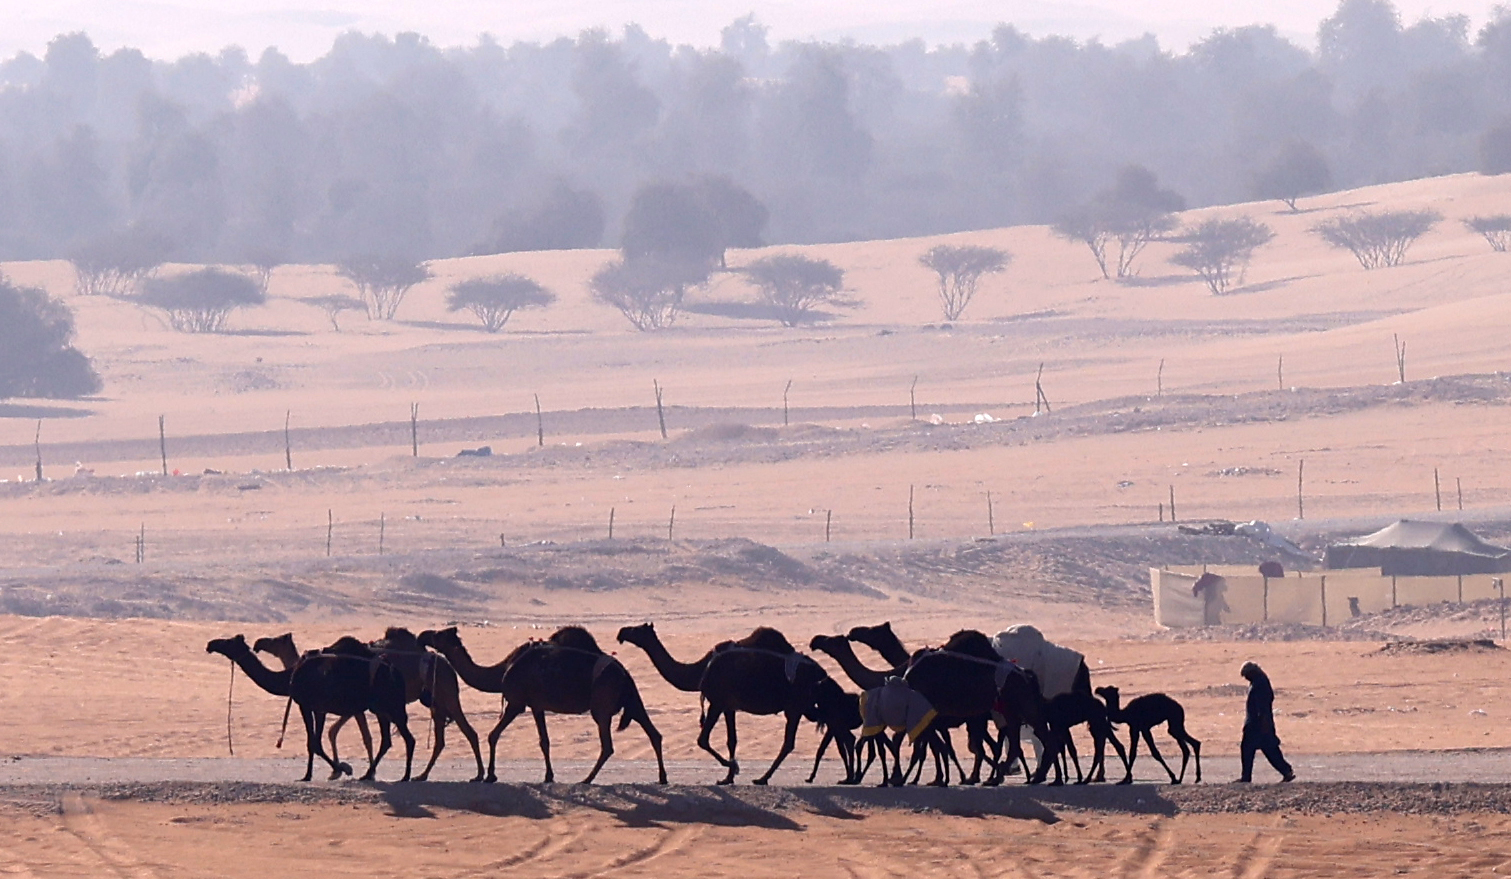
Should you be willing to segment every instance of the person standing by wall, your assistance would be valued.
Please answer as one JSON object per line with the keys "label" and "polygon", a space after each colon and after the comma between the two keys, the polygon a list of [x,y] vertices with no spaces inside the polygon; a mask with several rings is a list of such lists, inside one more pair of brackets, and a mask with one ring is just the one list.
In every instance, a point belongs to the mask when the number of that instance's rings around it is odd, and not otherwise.
{"label": "person standing by wall", "polygon": [[1252,771],[1256,752],[1262,752],[1275,770],[1280,773],[1282,782],[1294,781],[1295,775],[1292,767],[1284,758],[1273,718],[1274,690],[1266,673],[1252,660],[1242,666],[1240,673],[1250,684],[1246,708],[1246,715],[1240,749],[1242,775],[1237,781],[1241,783],[1252,782]]}

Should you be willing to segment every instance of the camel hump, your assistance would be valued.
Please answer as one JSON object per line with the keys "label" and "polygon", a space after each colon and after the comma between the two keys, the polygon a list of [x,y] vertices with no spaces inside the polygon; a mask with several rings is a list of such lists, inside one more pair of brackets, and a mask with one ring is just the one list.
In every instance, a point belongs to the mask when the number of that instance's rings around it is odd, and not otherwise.
{"label": "camel hump", "polygon": [[566,626],[558,630],[550,636],[548,640],[555,645],[597,654],[603,653],[593,637],[585,628],[578,626]]}
{"label": "camel hump", "polygon": [[422,650],[418,637],[411,631],[404,627],[391,626],[386,629],[383,638],[378,641],[374,642],[372,646],[379,649],[406,652],[418,652]]}
{"label": "camel hump", "polygon": [[993,647],[990,639],[983,633],[979,631],[966,629],[955,632],[940,649],[947,651],[964,654],[978,658],[994,661],[998,661],[1002,658]]}
{"label": "camel hump", "polygon": [[735,643],[742,647],[784,654],[793,654],[797,652],[787,638],[779,631],[771,627],[761,626],[755,629],[748,635]]}
{"label": "camel hump", "polygon": [[365,658],[371,658],[376,655],[369,645],[354,637],[348,635],[340,638],[324,649],[325,653],[360,657]]}

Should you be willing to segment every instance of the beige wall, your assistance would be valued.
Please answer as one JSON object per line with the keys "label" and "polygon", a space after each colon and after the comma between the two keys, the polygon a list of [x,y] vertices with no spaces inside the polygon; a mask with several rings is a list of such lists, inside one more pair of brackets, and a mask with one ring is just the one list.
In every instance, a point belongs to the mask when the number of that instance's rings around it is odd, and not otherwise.
{"label": "beige wall", "polygon": [[[1214,616],[1224,624],[1278,622],[1336,626],[1352,617],[1351,599],[1356,599],[1360,614],[1376,613],[1397,606],[1476,601],[1501,596],[1490,574],[1440,577],[1385,577],[1376,569],[1322,572],[1290,573],[1284,578],[1265,578],[1254,573],[1254,566],[1210,566],[1151,567],[1151,586],[1155,601],[1156,623],[1168,627],[1198,626]],[[1217,608],[1206,607],[1204,600],[1190,594],[1196,579],[1205,571],[1222,577],[1226,587],[1218,589]]]}

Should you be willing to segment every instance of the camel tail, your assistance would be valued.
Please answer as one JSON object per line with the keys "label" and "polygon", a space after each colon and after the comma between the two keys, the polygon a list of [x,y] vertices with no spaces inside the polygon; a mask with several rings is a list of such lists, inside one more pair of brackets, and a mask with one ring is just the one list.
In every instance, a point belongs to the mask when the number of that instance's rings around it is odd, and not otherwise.
{"label": "camel tail", "polygon": [[642,699],[633,680],[627,678],[628,688],[622,699],[622,712],[616,730],[621,732],[628,728],[635,719],[648,716]]}
{"label": "camel tail", "polygon": [[276,743],[275,747],[281,749],[283,745],[291,709],[294,700],[291,694],[287,701],[279,737]]}

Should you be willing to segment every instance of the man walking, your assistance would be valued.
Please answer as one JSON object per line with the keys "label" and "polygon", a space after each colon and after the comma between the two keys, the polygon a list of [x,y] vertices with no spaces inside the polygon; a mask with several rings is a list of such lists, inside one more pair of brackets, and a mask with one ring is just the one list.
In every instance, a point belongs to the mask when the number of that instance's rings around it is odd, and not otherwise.
{"label": "man walking", "polygon": [[1242,774],[1237,782],[1246,783],[1252,782],[1252,771],[1256,751],[1262,752],[1276,771],[1280,773],[1282,782],[1292,782],[1295,777],[1292,767],[1283,756],[1273,717],[1274,690],[1266,673],[1255,662],[1246,662],[1241,669],[1241,675],[1251,683],[1247,699],[1246,716],[1240,748]]}

